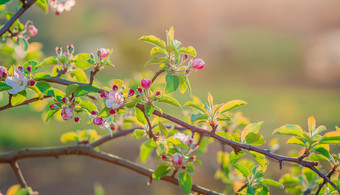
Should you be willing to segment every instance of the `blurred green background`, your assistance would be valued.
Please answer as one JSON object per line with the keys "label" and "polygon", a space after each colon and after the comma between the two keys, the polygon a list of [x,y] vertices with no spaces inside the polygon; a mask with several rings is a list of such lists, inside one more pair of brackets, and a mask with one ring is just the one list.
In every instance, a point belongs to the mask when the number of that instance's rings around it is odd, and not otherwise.
{"label": "blurred green background", "polygon": [[[270,1],[204,0],[169,1],[163,0],[127,0],[123,1],[107,0],[96,1],[78,0],[71,12],[65,12],[58,16],[53,13],[45,14],[36,6],[23,15],[21,22],[31,19],[39,30],[38,35],[30,40],[42,43],[45,56],[55,55],[55,47],[74,44],[77,53],[86,52],[96,52],[97,48],[113,48],[114,52],[111,58],[116,68],[107,68],[98,74],[97,79],[108,87],[111,79],[130,79],[139,71],[156,71],[158,66],[143,67],[149,57],[150,46],[138,40],[142,35],[153,34],[164,39],[166,30],[174,26],[176,39],[180,40],[184,46],[192,46],[196,48],[199,58],[204,59],[206,66],[203,70],[192,73],[190,77],[193,94],[205,100],[208,92],[213,94],[217,103],[222,103],[232,99],[241,99],[249,103],[240,109],[252,122],[265,121],[261,130],[267,140],[270,140],[272,130],[284,124],[300,124],[305,130],[308,116],[314,115],[318,125],[323,124],[330,130],[334,130],[336,125],[340,125],[340,2],[336,0],[317,1],[303,0],[299,1],[289,0]],[[93,194],[94,183],[100,183],[108,194],[168,194],[183,193],[177,186],[163,182],[155,182],[150,186],[145,185],[149,179],[128,170],[103,162],[83,157],[73,157],[47,158],[23,160],[19,162],[29,185],[42,194]],[[41,113],[33,111],[31,107],[25,106],[1,112],[0,117],[0,152],[9,151],[26,147],[60,146],[59,136],[64,132],[95,127],[86,123],[78,125],[71,121],[63,122],[55,120],[45,123],[41,120]],[[202,159],[204,163],[202,168],[198,167],[193,178],[194,183],[223,192],[224,184],[214,178],[214,173],[217,168],[216,151],[221,147],[217,144],[211,144],[207,153]],[[138,156],[140,141],[123,137],[103,146],[104,150],[140,163]],[[17,182],[9,166],[0,164],[0,189],[3,193],[11,185]],[[270,160],[270,168],[266,175],[277,179],[288,170],[279,170],[276,162]],[[287,156],[287,148],[284,144],[286,140],[279,137],[282,147],[278,152]],[[189,98],[189,94],[174,94],[184,104]],[[169,108],[168,112],[178,116],[182,113],[180,109]],[[155,168],[156,164],[150,160],[146,163],[146,167]],[[0,93],[2,104],[6,104],[6,95]],[[273,188],[275,193],[283,194],[283,190]],[[97,129],[100,134],[108,134],[105,130]]]}

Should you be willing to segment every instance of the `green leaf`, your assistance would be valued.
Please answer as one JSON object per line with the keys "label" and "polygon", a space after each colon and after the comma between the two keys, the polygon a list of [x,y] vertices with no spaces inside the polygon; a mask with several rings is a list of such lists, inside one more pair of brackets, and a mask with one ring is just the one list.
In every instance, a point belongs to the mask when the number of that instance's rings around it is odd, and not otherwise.
{"label": "green leaf", "polygon": [[221,114],[228,111],[232,109],[240,106],[248,104],[244,101],[240,100],[232,100],[222,105],[221,109],[220,107],[220,112]]}
{"label": "green leaf", "polygon": [[169,173],[171,170],[170,166],[166,163],[161,163],[153,173],[152,176],[153,179],[157,181],[158,180],[162,177]]}
{"label": "green leaf", "polygon": [[47,115],[45,121],[46,122],[57,112],[59,111],[57,110],[49,110],[47,113]]}
{"label": "green leaf", "polygon": [[152,105],[146,104],[144,105],[145,111],[145,115],[148,117],[150,117],[152,114],[154,110],[154,106],[151,104]]}
{"label": "green leaf", "polygon": [[250,173],[248,169],[238,164],[232,166],[235,168],[239,171],[241,172],[239,173],[243,173],[242,174],[246,179],[250,174]]}
{"label": "green leaf", "polygon": [[255,159],[263,169],[264,168],[267,166],[268,162],[265,157],[265,155],[255,152],[252,151],[248,151]]}
{"label": "green leaf", "polygon": [[97,94],[100,89],[91,85],[81,85],[83,86],[79,86],[74,92],[74,96],[77,97],[84,96],[91,92],[96,92]]}
{"label": "green leaf", "polygon": [[77,81],[84,83],[88,82],[87,81],[86,75],[85,72],[79,69],[76,69],[72,71],[71,74],[72,77],[76,77]]}
{"label": "green leaf", "polygon": [[186,195],[188,195],[190,193],[192,186],[192,181],[190,175],[186,172],[180,172],[179,175],[179,185],[182,189]]}
{"label": "green leaf", "polygon": [[74,91],[80,86],[76,84],[72,84],[72,85],[67,86],[65,90],[65,96],[68,97],[73,93],[74,93]]}
{"label": "green leaf", "polygon": [[161,133],[165,136],[169,135],[168,134],[168,131],[166,127],[164,126],[162,122],[159,122],[158,125]]}
{"label": "green leaf", "polygon": [[145,117],[143,112],[139,109],[136,108],[135,111],[135,115],[138,121],[144,125],[148,122],[147,121]]}
{"label": "green leaf", "polygon": [[80,106],[86,110],[90,113],[93,111],[96,111],[97,109],[96,105],[89,101],[83,101],[79,103],[79,107]]}
{"label": "green leaf", "polygon": [[74,57],[75,63],[74,65],[79,68],[82,69],[86,69],[92,66],[93,65],[86,60],[91,59],[90,54],[84,53],[80,53],[82,54],[79,54]]}
{"label": "green leaf", "polygon": [[6,4],[7,3],[11,1],[12,0],[1,0],[0,3],[0,5]]}
{"label": "green leaf", "polygon": [[45,58],[39,65],[39,66],[52,65],[57,65],[58,63],[58,61],[56,57],[52,56],[51,57]]}
{"label": "green leaf", "polygon": [[25,52],[26,50],[27,52],[28,46],[29,45],[27,40],[23,38],[19,40],[21,41],[20,42]]}
{"label": "green leaf", "polygon": [[208,94],[208,102],[210,107],[214,106],[213,105],[213,97],[209,91]]}
{"label": "green leaf", "polygon": [[170,93],[176,91],[179,85],[179,80],[178,76],[171,74],[173,73],[168,73],[166,76],[166,84],[165,93]]}
{"label": "green leaf", "polygon": [[145,65],[153,64],[157,63],[156,64],[162,63],[169,64],[170,62],[169,58],[164,58],[166,57],[160,58],[156,57],[154,58],[150,59],[152,60],[147,61]]}
{"label": "green leaf", "polygon": [[26,90],[24,90],[18,93],[13,95],[11,99],[11,105],[14,106],[19,104],[25,101],[27,93]]}
{"label": "green leaf", "polygon": [[205,113],[206,111],[201,107],[203,107],[202,103],[197,102],[193,102],[189,101],[187,102],[182,106],[186,107],[189,106],[197,109]]}
{"label": "green leaf", "polygon": [[111,115],[109,111],[110,111],[110,109],[106,107],[105,107],[98,113],[98,117],[103,117],[103,118],[107,117]]}
{"label": "green leaf", "polygon": [[340,144],[340,131],[330,131],[332,132],[327,132],[326,134],[321,137],[323,138],[321,138],[319,143],[322,144]]}
{"label": "green leaf", "polygon": [[292,137],[285,143],[288,144],[294,144],[298,145],[305,146],[304,141],[303,143],[302,138],[296,137]]}
{"label": "green leaf", "polygon": [[48,5],[46,1],[47,0],[37,0],[36,3],[46,14],[48,11]]}
{"label": "green leaf", "polygon": [[176,106],[180,108],[182,107],[180,103],[175,99],[171,97],[167,96],[161,96],[158,101],[161,102],[170,104]]}
{"label": "green leaf", "polygon": [[208,146],[210,138],[208,137],[203,137],[200,144],[199,145],[198,149],[197,150],[197,155],[201,155],[205,154],[208,148]]}
{"label": "green leaf", "polygon": [[229,159],[232,166],[233,165],[245,154],[243,151],[238,152],[237,156],[233,150],[229,155]]}
{"label": "green leaf", "polygon": [[12,89],[12,87],[11,87],[5,83],[4,82],[0,82],[0,91],[6,91],[4,90]]}
{"label": "green leaf", "polygon": [[286,174],[284,175],[283,176],[279,181],[280,183],[289,185],[290,184],[296,184],[300,183],[299,179],[294,176],[290,174]]}
{"label": "green leaf", "polygon": [[145,131],[143,130],[138,129],[134,131],[135,135],[138,140],[145,134]]}
{"label": "green leaf", "polygon": [[176,146],[181,147],[179,148],[183,148],[187,150],[188,148],[188,146],[179,140],[175,138],[173,137],[175,136],[172,136],[168,138],[167,141],[168,142],[169,142],[175,145]]}
{"label": "green leaf", "polygon": [[47,93],[51,88],[50,84],[45,81],[39,81],[36,83],[36,87],[44,94],[48,94]]}
{"label": "green leaf", "polygon": [[200,119],[208,119],[208,114],[203,114],[200,113],[196,114],[192,114],[190,119],[191,121],[192,122],[193,122]]}
{"label": "green leaf", "polygon": [[261,127],[263,123],[263,121],[256,123],[251,123],[249,124],[242,130],[241,135],[241,140],[244,141],[246,137],[249,133],[256,133],[254,134],[258,133],[258,132]]}
{"label": "green leaf", "polygon": [[167,44],[170,45],[173,43],[174,39],[174,29],[172,25],[169,30],[170,31],[166,31],[167,40]]}
{"label": "green leaf", "polygon": [[262,179],[260,182],[263,184],[265,184],[278,187],[283,188],[284,187],[283,184],[280,183],[276,181],[269,179]]}
{"label": "green leaf", "polygon": [[319,153],[328,158],[330,158],[330,154],[329,154],[328,150],[324,149],[326,148],[320,147],[316,149],[315,152]]}
{"label": "green leaf", "polygon": [[313,136],[320,134],[322,132],[327,130],[325,126],[321,125],[317,128],[316,129],[314,133],[313,132],[314,135]]}
{"label": "green leaf", "polygon": [[303,132],[302,128],[298,125],[293,125],[287,124],[289,125],[284,125],[274,130],[273,135],[279,134],[284,135],[291,135],[295,136],[300,137],[302,138],[303,136]]}
{"label": "green leaf", "polygon": [[138,40],[142,40],[146,42],[154,45],[164,49],[166,46],[165,42],[157,37],[152,35],[148,35],[150,36],[143,36]]}
{"label": "green leaf", "polygon": [[150,52],[150,55],[161,54],[166,54],[166,51],[165,50],[158,47],[153,47]]}
{"label": "green leaf", "polygon": [[63,136],[60,137],[60,141],[63,143],[73,141],[78,141],[78,135],[74,132],[67,132],[61,135]]}
{"label": "green leaf", "polygon": [[245,139],[247,143],[254,145],[261,145],[265,143],[264,139],[262,135],[256,134],[252,132],[251,132],[248,134],[247,135]]}
{"label": "green leaf", "polygon": [[40,72],[41,73],[36,73],[33,78],[35,80],[47,79],[51,77],[50,75],[46,73]]}
{"label": "green leaf", "polygon": [[154,146],[153,148],[151,144],[150,146],[150,140],[147,141],[142,144],[141,143],[140,150],[140,159],[142,163],[145,163],[152,153],[154,148]]}
{"label": "green leaf", "polygon": [[314,117],[312,116],[311,115],[308,119],[308,128],[309,132],[313,132],[316,127],[316,122]]}
{"label": "green leaf", "polygon": [[184,47],[180,48],[179,51],[181,53],[185,53],[190,55],[194,57],[196,57],[196,50],[191,46],[190,46],[186,48]]}

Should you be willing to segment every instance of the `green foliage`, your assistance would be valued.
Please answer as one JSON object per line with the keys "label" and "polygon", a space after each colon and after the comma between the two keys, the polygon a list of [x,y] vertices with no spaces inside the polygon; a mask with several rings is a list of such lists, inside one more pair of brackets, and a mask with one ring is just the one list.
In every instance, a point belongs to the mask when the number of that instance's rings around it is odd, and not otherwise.
{"label": "green foliage", "polygon": [[190,193],[192,185],[192,181],[190,175],[188,173],[184,172],[180,172],[179,175],[179,184],[182,189],[186,195],[188,195]]}

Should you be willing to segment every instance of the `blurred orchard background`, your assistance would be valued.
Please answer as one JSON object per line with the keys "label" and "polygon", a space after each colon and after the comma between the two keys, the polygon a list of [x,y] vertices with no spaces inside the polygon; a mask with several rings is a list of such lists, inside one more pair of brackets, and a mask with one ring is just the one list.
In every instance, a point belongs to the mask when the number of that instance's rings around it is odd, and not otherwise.
{"label": "blurred orchard background", "polygon": [[[99,86],[111,86],[110,79],[129,79],[135,77],[139,71],[155,71],[159,66],[143,66],[150,57],[149,52],[152,47],[138,40],[142,35],[154,34],[164,39],[166,30],[174,26],[176,39],[181,41],[185,47],[191,45],[198,51],[198,57],[204,59],[207,67],[190,75],[193,94],[205,100],[209,91],[213,94],[218,104],[233,99],[241,99],[249,103],[240,109],[252,122],[265,121],[261,130],[268,141],[273,138],[270,133],[276,128],[284,124],[299,124],[306,130],[308,116],[314,115],[318,124],[325,124],[329,130],[334,130],[336,125],[340,125],[340,0],[279,0],[275,1],[263,0],[143,0],[99,0],[78,0],[70,12],[65,12],[58,16],[51,12],[45,15],[36,5],[26,13],[20,21],[32,20],[40,32],[30,42],[41,42],[42,52],[41,57],[55,55],[55,47],[74,44],[77,53],[86,52],[96,52],[97,48],[113,48],[114,52],[111,59],[116,68],[108,67],[97,76]],[[146,185],[148,178],[123,168],[90,158],[74,156],[63,156],[58,159],[46,158],[23,160],[19,162],[29,185],[42,194],[93,194],[94,187],[101,185],[108,194],[182,194],[181,188],[161,181],[154,182],[150,187]],[[0,114],[0,151],[3,152],[28,147],[40,147],[62,145],[59,139],[61,134],[68,131],[96,128],[93,124],[86,124],[85,118],[80,125],[70,121],[65,122],[53,120],[47,123],[42,121],[41,113],[33,110],[34,105],[16,108],[4,111]],[[212,143],[203,159],[203,167],[197,166],[192,182],[222,192],[225,186],[221,181],[214,179],[214,174],[218,166],[216,162],[216,151],[220,149],[220,145]],[[104,150],[139,163],[139,141],[123,137],[103,146]],[[4,192],[17,181],[9,165],[0,165],[0,190]],[[276,180],[288,170],[279,170],[277,162],[270,161],[268,175]],[[281,148],[276,152],[288,156],[287,149],[296,147],[285,145],[285,137],[275,137],[280,139]],[[183,114],[182,110],[171,107],[162,110],[177,116]],[[176,94],[182,104],[189,100],[189,94]],[[155,169],[156,163],[149,159],[145,166]],[[284,194],[283,190],[272,187],[273,193]],[[97,129],[100,134],[107,134],[107,130]],[[0,103],[5,104],[7,100],[3,97]]]}

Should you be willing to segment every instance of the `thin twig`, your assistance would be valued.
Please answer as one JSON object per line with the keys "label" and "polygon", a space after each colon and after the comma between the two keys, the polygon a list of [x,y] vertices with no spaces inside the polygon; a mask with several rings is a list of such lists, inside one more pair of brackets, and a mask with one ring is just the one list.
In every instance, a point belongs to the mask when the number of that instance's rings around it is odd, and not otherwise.
{"label": "thin twig", "polygon": [[[323,180],[323,181],[319,186],[315,194],[316,195],[318,195],[320,192],[322,188],[326,183],[326,180]],[[335,173],[337,166],[333,166],[333,167],[329,173],[327,174],[327,178],[331,178],[331,176]]]}
{"label": "thin twig", "polygon": [[152,79],[152,81],[151,79],[152,83],[156,80],[158,76],[164,72],[166,71],[164,70],[160,70],[157,72],[156,73]]}
{"label": "thin twig", "polygon": [[6,31],[10,30],[9,29],[18,18],[22,16],[21,15],[29,9],[36,1],[37,0],[31,0],[27,1],[24,5],[26,6],[22,6],[7,22],[0,30],[0,38]]}
{"label": "thin twig", "polygon": [[19,183],[22,188],[28,188],[27,182],[25,180],[18,164],[16,161],[12,161],[10,164],[13,170],[13,171],[15,174]]}
{"label": "thin twig", "polygon": [[11,108],[20,106],[25,105],[27,105],[34,102],[45,99],[50,97],[52,96],[46,95],[45,95],[41,98],[37,97],[29,99],[17,105],[13,106],[10,103],[5,105],[1,107],[0,106],[0,111],[1,111]]}
{"label": "thin twig", "polygon": [[243,184],[240,188],[235,194],[236,195],[238,195],[242,190],[246,188],[249,184],[248,182],[247,182]]}
{"label": "thin twig", "polygon": [[92,85],[95,78],[95,76],[99,71],[99,69],[95,69],[95,70],[90,72],[90,80],[89,84]]}

